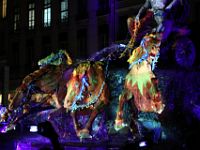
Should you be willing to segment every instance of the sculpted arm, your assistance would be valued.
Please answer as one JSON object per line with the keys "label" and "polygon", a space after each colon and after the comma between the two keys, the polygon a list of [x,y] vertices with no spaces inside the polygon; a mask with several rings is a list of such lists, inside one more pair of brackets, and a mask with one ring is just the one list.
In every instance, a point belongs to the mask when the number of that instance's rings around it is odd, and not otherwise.
{"label": "sculpted arm", "polygon": [[150,0],[146,0],[146,1],[142,7],[140,9],[136,17],[136,20],[139,20],[140,19],[140,15],[145,12],[147,11],[147,8],[148,10],[151,6],[150,2],[148,1]]}
{"label": "sculpted arm", "polygon": [[180,1],[183,1],[181,0],[174,0],[169,4],[167,5],[166,9],[168,10],[172,8],[177,5]]}

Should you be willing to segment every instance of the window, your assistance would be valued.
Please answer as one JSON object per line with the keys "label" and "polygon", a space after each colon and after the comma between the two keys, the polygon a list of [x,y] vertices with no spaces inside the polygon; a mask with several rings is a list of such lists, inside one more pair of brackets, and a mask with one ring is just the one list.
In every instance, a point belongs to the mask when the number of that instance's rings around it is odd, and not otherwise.
{"label": "window", "polygon": [[11,46],[12,54],[10,54],[11,59],[12,57],[11,63],[11,67],[10,65],[11,69],[11,72],[14,72],[14,74],[11,74],[11,79],[15,79],[19,78],[19,74],[20,66],[19,62],[20,60],[20,54],[19,56],[20,50],[19,41],[14,41],[16,42],[13,42]]}
{"label": "window", "polygon": [[85,29],[80,29],[77,33],[77,43],[78,53],[79,57],[84,58],[86,58],[87,54],[87,30]]}
{"label": "window", "polygon": [[108,24],[104,25],[103,25],[99,27],[99,50],[103,49],[103,48],[108,46],[109,42],[109,33]]}
{"label": "window", "polygon": [[59,33],[58,37],[59,45],[59,49],[68,49],[68,39],[67,41],[68,37],[68,33],[66,32],[62,32],[60,33]]}
{"label": "window", "polygon": [[52,47],[51,42],[52,42],[51,37],[50,35],[44,35],[42,38],[42,57],[45,57],[50,54],[52,50],[51,45]]}
{"label": "window", "polygon": [[35,68],[36,70],[35,66],[36,67],[35,63],[34,59],[35,61],[35,52],[34,54],[35,43],[34,39],[30,38],[31,39],[27,39],[26,42],[26,49],[29,51],[26,51],[26,57],[27,55],[26,60],[26,64],[27,70],[26,68],[27,73],[34,71]]}
{"label": "window", "polygon": [[194,11],[195,16],[193,17],[192,17],[196,23],[196,20],[199,25],[200,21],[199,19],[200,17],[200,12],[199,5],[200,7],[200,2],[196,2],[195,4],[197,4],[193,7],[195,8],[191,11]]}
{"label": "window", "polygon": [[68,18],[68,0],[61,0],[61,12],[60,10],[61,14],[61,22],[67,22]]}
{"label": "window", "polygon": [[20,20],[19,8],[15,8],[14,13],[14,31],[18,30],[19,28],[19,18]]}
{"label": "window", "polygon": [[109,13],[109,1],[107,0],[98,0],[98,13],[97,11],[98,15],[104,15]]}
{"label": "window", "polygon": [[1,32],[0,35],[1,46],[0,53],[0,57],[5,55],[5,40],[6,42],[5,37],[5,33],[3,32]]}
{"label": "window", "polygon": [[51,26],[51,0],[44,0],[44,13],[43,11],[44,14],[43,15],[44,27],[48,27]]}
{"label": "window", "polygon": [[2,3],[2,17],[5,18],[6,17],[7,5],[7,0],[3,0]]}
{"label": "window", "polygon": [[35,25],[35,3],[29,3],[28,8],[29,14],[28,18],[29,16],[29,30],[30,30],[34,29]]}
{"label": "window", "polygon": [[78,3],[77,10],[78,8],[78,17],[77,15],[78,19],[84,19],[88,17],[87,6],[88,1],[86,0],[79,0]]}
{"label": "window", "polygon": [[119,41],[123,40],[128,38],[127,37],[129,34],[127,26],[127,21],[126,23],[128,16],[119,16],[119,23],[117,31],[117,40]]}

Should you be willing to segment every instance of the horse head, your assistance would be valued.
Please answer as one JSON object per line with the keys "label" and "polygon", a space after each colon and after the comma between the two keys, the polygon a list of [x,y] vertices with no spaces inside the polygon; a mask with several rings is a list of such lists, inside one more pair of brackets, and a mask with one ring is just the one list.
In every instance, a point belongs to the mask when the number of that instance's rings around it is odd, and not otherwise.
{"label": "horse head", "polygon": [[89,63],[79,63],[74,69],[69,80],[66,85],[67,87],[67,94],[66,94],[64,107],[68,110],[72,110],[73,108],[73,103],[75,106],[74,100],[76,99],[80,99],[80,101],[83,97],[82,92],[83,94],[83,90],[85,90],[86,80],[87,80],[86,73],[87,69],[91,66],[90,65]]}
{"label": "horse head", "polygon": [[[76,131],[77,136],[82,137],[90,137],[89,133],[91,129],[92,124],[96,116],[102,109],[104,105],[108,103],[108,91],[107,86],[105,82],[104,71],[102,67],[102,63],[100,62],[86,61],[82,62],[79,62],[79,63],[74,69],[70,79],[67,83],[67,93],[65,99],[64,106],[67,110],[71,112],[75,129]],[[77,121],[78,114],[75,112],[80,112],[80,114],[89,115],[89,119],[83,129],[81,129],[81,127]]]}
{"label": "horse head", "polygon": [[[73,72],[70,79],[67,84],[67,93],[65,99],[65,105],[64,107],[70,110],[74,111],[77,109],[82,109],[90,107],[90,105],[94,105],[96,102],[98,100],[95,100],[95,102],[90,102],[91,99],[95,99],[95,96],[99,98],[98,96],[100,96],[99,92],[101,93],[103,90],[105,84],[104,81],[105,80],[104,76],[104,72],[102,67],[102,63],[100,62],[85,61],[78,64],[78,66],[74,68]],[[80,103],[80,105],[77,104]]]}
{"label": "horse head", "polygon": [[53,53],[52,53],[46,57],[38,61],[38,66],[43,67],[47,65],[55,65],[57,66],[63,64],[70,65],[72,64],[72,60],[68,53],[64,50],[60,50],[59,52],[55,54]]}
{"label": "horse head", "polygon": [[29,96],[27,92],[22,85],[16,89],[14,94],[12,95],[8,101],[10,102],[8,106],[2,114],[1,112],[1,119],[0,124],[2,125],[3,123],[4,127],[1,131],[2,132],[7,132],[9,130],[13,129],[18,121],[20,117],[27,113],[28,113],[29,108],[29,104],[27,103]]}
{"label": "horse head", "polygon": [[154,70],[155,66],[155,62],[156,63],[160,53],[159,54],[161,41],[162,37],[162,34],[158,34],[158,33],[156,34],[149,34],[145,35],[141,41],[140,46],[136,48],[132,51],[132,53],[127,62],[129,62],[130,66],[129,67],[130,70],[135,64],[138,64],[144,61],[145,60],[149,62],[152,66],[152,70]]}

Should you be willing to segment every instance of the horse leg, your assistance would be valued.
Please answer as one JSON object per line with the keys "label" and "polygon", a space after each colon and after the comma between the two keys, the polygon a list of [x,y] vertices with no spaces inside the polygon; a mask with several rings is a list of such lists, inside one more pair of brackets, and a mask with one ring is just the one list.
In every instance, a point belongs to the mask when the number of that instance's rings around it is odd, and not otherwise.
{"label": "horse leg", "polygon": [[91,137],[89,133],[90,133],[92,126],[93,123],[96,117],[102,109],[104,105],[105,105],[103,101],[99,100],[101,101],[99,101],[95,104],[94,108],[91,113],[89,119],[86,124],[84,129],[81,130],[81,135],[84,137],[89,138]]}
{"label": "horse leg", "polygon": [[55,104],[56,109],[49,114],[48,118],[50,121],[53,117],[58,116],[62,113],[63,113],[64,107],[60,104],[58,100],[58,96],[57,93],[53,93],[51,97]]}
{"label": "horse leg", "polygon": [[64,107],[60,107],[60,108],[54,110],[48,115],[48,119],[49,121],[53,120],[53,118],[61,116],[61,114],[65,113],[65,108]]}
{"label": "horse leg", "polygon": [[77,136],[79,137],[80,135],[80,126],[78,122],[77,116],[76,112],[77,113],[76,111],[72,112],[71,113],[71,114],[73,121],[75,131]]}
{"label": "horse leg", "polygon": [[143,137],[142,132],[141,134],[141,129],[140,125],[137,120],[138,116],[138,112],[136,107],[135,104],[134,100],[131,101],[132,109],[132,117],[134,118],[131,119],[130,128],[131,133],[132,132],[134,140],[135,139],[139,139]]}
{"label": "horse leg", "polygon": [[53,95],[52,93],[52,98],[55,103],[57,109],[60,109],[62,106],[59,101],[58,99],[58,95],[59,94],[55,93]]}
{"label": "horse leg", "polygon": [[133,95],[126,90],[123,90],[122,94],[119,96],[119,101],[117,113],[115,121],[115,127],[114,125],[115,130],[121,130],[119,129],[123,128],[124,124],[123,117],[123,111],[124,103],[129,100],[132,96]]}

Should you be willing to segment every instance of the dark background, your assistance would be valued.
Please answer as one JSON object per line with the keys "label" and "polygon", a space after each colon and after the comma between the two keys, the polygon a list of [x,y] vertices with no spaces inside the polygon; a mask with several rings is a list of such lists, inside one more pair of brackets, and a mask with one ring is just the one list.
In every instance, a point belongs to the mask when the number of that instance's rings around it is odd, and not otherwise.
{"label": "dark background", "polygon": [[[68,3],[68,7],[64,11],[69,15],[63,19],[61,17],[61,3],[65,0],[53,1],[48,5],[44,5],[44,0],[40,1],[34,0],[7,0],[7,7],[6,16],[2,17],[3,0],[1,0],[0,3],[0,61],[0,93],[3,94],[4,103],[6,103],[8,93],[16,88],[24,77],[38,68],[37,61],[53,52],[56,52],[60,49],[65,49],[69,52],[73,59],[82,58],[86,58],[92,54],[114,43],[127,43],[130,38],[127,27],[126,21],[128,17],[135,16],[145,0],[67,0],[64,1]],[[189,0],[190,6],[190,14],[186,24],[191,29],[191,33],[190,37],[195,44],[196,50],[196,58],[194,66],[195,69],[199,69],[200,63],[199,59],[200,55],[199,51],[200,45],[199,39],[200,29],[200,0]],[[35,26],[30,28],[29,25],[29,4],[34,4],[35,18],[34,20]],[[51,7],[51,21],[49,25],[44,23],[44,13],[45,9]],[[171,64],[171,62],[166,62],[165,65]]]}

